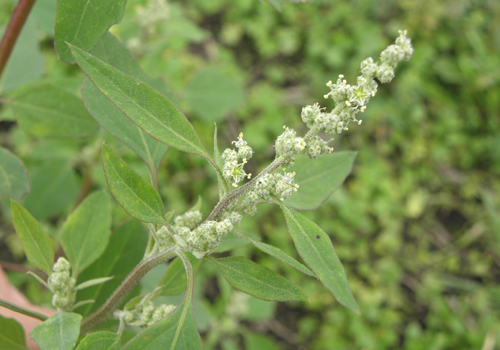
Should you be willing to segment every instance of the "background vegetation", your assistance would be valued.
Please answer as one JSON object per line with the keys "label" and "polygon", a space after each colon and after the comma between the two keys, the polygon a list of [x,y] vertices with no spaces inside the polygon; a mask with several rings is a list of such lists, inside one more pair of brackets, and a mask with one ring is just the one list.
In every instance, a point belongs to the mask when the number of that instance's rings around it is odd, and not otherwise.
{"label": "background vegetation", "polygon": [[[212,143],[214,121],[218,123],[220,148],[225,149],[241,130],[257,152],[249,165],[255,171],[269,162],[274,153],[271,145],[284,126],[300,127],[300,107],[317,102],[331,106],[321,98],[327,91],[325,83],[341,74],[353,82],[362,59],[376,55],[396,38],[398,29],[407,29],[416,50],[410,62],[399,65],[394,82],[382,86],[364,114],[364,122],[335,138],[334,148],[359,152],[351,175],[319,211],[308,213],[330,236],[343,263],[362,314],[358,315],[340,306],[319,283],[234,239],[225,243],[235,245],[237,254],[247,256],[286,276],[309,295],[312,303],[267,303],[234,291],[207,263],[202,266],[196,280],[195,315],[207,349],[283,350],[288,349],[496,349],[500,341],[500,5],[495,0],[389,0],[379,1],[318,0],[303,4],[271,2],[282,11],[255,0],[187,0],[181,1],[129,0],[123,22],[111,30],[133,52],[149,75],[163,77],[208,148]],[[9,108],[0,110],[0,144],[18,153],[28,168],[32,189],[22,202],[51,235],[58,236],[64,218],[87,193],[96,188],[106,188],[99,153],[103,138],[146,178],[146,164],[102,130],[85,140],[66,140],[22,130]],[[55,0],[38,0],[0,85],[0,89],[7,97],[41,81],[62,83],[68,91],[77,93],[84,77],[79,68],[58,62],[53,46]],[[216,176],[199,158],[170,149],[160,169],[160,191],[168,207],[179,213],[191,207],[201,194],[205,215],[217,201]],[[255,218],[244,220],[244,232],[291,253],[296,254],[279,210],[263,205]],[[26,264],[11,223],[8,201],[0,205],[0,261]],[[35,304],[50,305],[50,293],[19,271],[9,270],[9,277]],[[144,280],[141,288],[151,290],[167,266],[154,269]],[[16,2],[0,1],[0,27],[6,24]],[[115,204],[113,221],[118,225],[128,216]]]}

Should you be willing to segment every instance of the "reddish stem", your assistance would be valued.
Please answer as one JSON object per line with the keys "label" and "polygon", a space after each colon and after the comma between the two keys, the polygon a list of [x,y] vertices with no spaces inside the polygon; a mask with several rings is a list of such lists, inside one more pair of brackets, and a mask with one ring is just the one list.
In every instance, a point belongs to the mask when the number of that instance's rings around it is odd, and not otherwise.
{"label": "reddish stem", "polygon": [[0,78],[9,58],[11,54],[13,48],[21,31],[32,8],[36,0],[19,0],[19,1],[12,15],[5,31],[1,42],[0,43]]}

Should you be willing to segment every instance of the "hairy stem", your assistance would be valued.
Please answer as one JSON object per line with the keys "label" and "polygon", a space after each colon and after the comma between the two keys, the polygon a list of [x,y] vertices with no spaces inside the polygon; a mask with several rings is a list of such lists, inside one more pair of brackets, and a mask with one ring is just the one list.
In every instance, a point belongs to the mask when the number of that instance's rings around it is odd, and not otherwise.
{"label": "hairy stem", "polygon": [[277,169],[283,164],[285,163],[286,159],[282,157],[277,158],[260,173],[250,181],[244,185],[234,190],[229,193],[219,201],[210,214],[206,220],[217,220],[227,207],[236,199],[242,195],[248,192],[256,183],[260,177]]}
{"label": "hairy stem", "polygon": [[81,326],[81,335],[82,335],[106,321],[112,318],[114,312],[119,306],[134,287],[136,286],[143,276],[153,268],[162,263],[167,261],[176,255],[175,250],[175,246],[171,246],[166,250],[147,258],[143,260],[132,270],[101,307],[83,319]]}
{"label": "hairy stem", "polygon": [[14,11],[6,28],[2,39],[0,43],[0,78],[2,74],[9,58],[12,52],[14,46],[21,31],[32,8],[36,0],[19,0],[19,1]]}
{"label": "hairy stem", "polygon": [[48,319],[48,317],[42,314],[25,308],[0,298],[0,306],[4,307],[11,310],[39,320],[44,321]]}

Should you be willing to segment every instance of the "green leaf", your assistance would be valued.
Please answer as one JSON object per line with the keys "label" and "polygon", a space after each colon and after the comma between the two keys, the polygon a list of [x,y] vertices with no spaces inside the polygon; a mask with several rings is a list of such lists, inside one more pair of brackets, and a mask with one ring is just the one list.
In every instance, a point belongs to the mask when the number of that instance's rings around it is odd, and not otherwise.
{"label": "green leaf", "polygon": [[80,342],[76,350],[119,350],[121,345],[120,338],[116,333],[108,332],[96,332],[86,335]]}
{"label": "green leaf", "polygon": [[156,190],[150,184],[145,181],[108,146],[103,143],[102,150],[102,161],[108,185],[113,195],[123,208],[132,216],[144,222],[157,223],[166,223],[163,204],[160,196]]}
{"label": "green leaf", "polygon": [[[87,79],[85,79],[84,85],[81,90],[87,109],[91,113],[101,126],[139,155],[148,165],[151,171],[155,171],[158,167],[168,149],[168,146],[156,140],[147,134],[130,120]],[[165,83],[162,79],[153,79],[146,74],[132,56],[129,51],[125,49],[115,37],[109,33],[107,33],[92,53],[97,57],[110,65],[147,83],[163,93],[173,101],[175,101],[175,97],[170,91]]]}
{"label": "green leaf", "polygon": [[12,219],[16,231],[20,239],[29,262],[49,274],[51,273],[54,257],[54,252],[53,245],[49,237],[44,232],[41,226],[35,218],[24,208],[19,204],[11,200]]}
{"label": "green leaf", "polygon": [[[106,249],[99,259],[98,259],[79,275],[77,284],[87,281],[105,276],[114,276],[113,279],[105,283],[97,285],[78,291],[77,296],[77,301],[90,300],[95,300],[95,303],[86,305],[76,309],[80,313],[85,316],[102,305],[128,274],[142,259],[147,243],[147,233],[144,227],[139,221],[131,220],[122,225],[111,234],[108,245]],[[130,293],[127,300],[135,295]]]}
{"label": "green leaf", "polygon": [[335,250],[329,237],[321,228],[302,214],[295,210],[282,205],[281,207],[285,216],[288,228],[297,249],[300,255],[324,285],[342,305],[358,313],[358,307],[350,289],[344,269],[335,252]]}
{"label": "green leaf", "polygon": [[[2,94],[15,89],[29,82],[35,81],[41,77],[44,71],[44,58],[39,49],[39,42],[34,19],[28,18],[20,34],[0,80],[0,91]],[[3,37],[3,32],[1,29],[0,33]]]}
{"label": "green leaf", "polygon": [[184,92],[186,99],[196,114],[206,121],[210,122],[214,122],[222,120],[228,112],[236,109],[244,100],[244,91],[241,85],[232,79],[220,74],[217,70],[209,69],[197,72],[185,88]]}
{"label": "green leaf", "polygon": [[301,210],[314,210],[321,206],[330,196],[344,181],[351,171],[353,163],[357,153],[355,152],[337,152],[328,155],[324,155],[316,159],[310,159],[306,156],[302,157],[297,157],[294,165],[290,170],[296,172],[295,183],[299,185],[299,190],[283,202],[288,206]]}
{"label": "green leaf", "polygon": [[275,301],[289,301],[308,300],[308,298],[301,290],[286,279],[270,270],[241,256],[236,256],[220,259],[216,259],[207,257],[206,259],[215,264],[227,281],[236,288],[248,294],[264,300]]}
{"label": "green leaf", "polygon": [[53,86],[50,84],[42,84],[24,91],[7,101],[18,121],[20,126],[25,132],[38,137],[82,138],[94,133],[98,130],[99,126],[87,111],[81,99],[66,91]]}
{"label": "green leaf", "polygon": [[36,18],[41,30],[52,39],[54,36],[54,32],[56,12],[56,0],[37,0],[32,10],[32,15]]}
{"label": "green leaf", "polygon": [[74,348],[80,332],[80,323],[83,316],[73,313],[57,312],[57,313],[42,323],[34,327],[30,334],[30,338],[36,341],[42,350],[69,350]]}
{"label": "green leaf", "polygon": [[21,199],[24,195],[30,191],[30,185],[27,171],[22,161],[7,150],[0,147],[0,196],[11,197],[15,199]]}
{"label": "green leaf", "polygon": [[[170,263],[161,280],[159,284],[162,288],[159,295],[169,296],[173,296],[181,294],[185,292],[187,287],[187,276],[182,262],[178,257]],[[192,265],[194,274],[197,272],[202,261],[201,259],[198,259],[191,254],[190,253],[186,253]]]}
{"label": "green leaf", "polygon": [[25,341],[24,331],[22,327],[18,322],[13,319],[5,318],[0,315],[0,349],[5,350],[23,350],[27,349]]}
{"label": "green leaf", "polygon": [[61,242],[65,252],[72,266],[74,275],[77,275],[98,258],[104,251],[108,243],[109,237],[111,233],[111,202],[109,197],[103,190],[92,194],[85,199],[68,218],[64,224],[61,235]]}
{"label": "green leaf", "polygon": [[126,344],[122,349],[127,350],[199,350],[203,349],[202,343],[196,327],[191,302],[185,302],[180,305],[166,318],[139,333]]}
{"label": "green leaf", "polygon": [[266,244],[262,242],[255,241],[241,234],[239,235],[245,238],[259,249],[264,252],[274,257],[284,263],[290,266],[307,275],[315,277],[314,273],[302,264],[290,256],[280,249],[271,245]]}
{"label": "green leaf", "polygon": [[118,70],[92,55],[74,46],[70,46],[77,62],[86,75],[98,89],[135,123],[154,138],[164,143],[183,151],[196,154],[206,159],[210,158],[194,129],[187,119],[167,97],[144,82]]}
{"label": "green leaf", "polygon": [[104,0],[57,0],[57,6],[55,32],[55,48],[60,59],[73,64],[74,61],[66,42],[73,44],[89,52],[106,33],[112,25],[121,21],[127,0],[102,1]]}
{"label": "green leaf", "polygon": [[23,204],[26,208],[36,219],[41,220],[54,215],[60,214],[73,203],[78,193],[78,181],[73,169],[66,164],[57,164],[53,165],[46,165],[39,167],[29,169],[31,184],[31,192],[23,199]]}

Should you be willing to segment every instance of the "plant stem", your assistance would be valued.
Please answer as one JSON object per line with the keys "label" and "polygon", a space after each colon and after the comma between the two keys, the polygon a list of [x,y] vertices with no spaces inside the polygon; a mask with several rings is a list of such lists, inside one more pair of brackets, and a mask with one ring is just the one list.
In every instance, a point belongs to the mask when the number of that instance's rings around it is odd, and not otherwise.
{"label": "plant stem", "polygon": [[82,335],[106,321],[110,319],[113,315],[113,313],[119,306],[130,292],[138,283],[143,276],[153,268],[162,263],[170,259],[176,255],[175,250],[176,246],[172,246],[161,252],[141,261],[127,276],[120,285],[115,290],[102,306],[95,311],[84,318],[81,324],[81,335]]}
{"label": "plant stem", "polygon": [[11,310],[28,316],[39,320],[44,321],[48,319],[48,317],[40,313],[33,311],[27,309],[0,298],[0,306],[4,307]]}
{"label": "plant stem", "polygon": [[273,171],[280,167],[286,160],[284,157],[277,158],[260,173],[249,182],[242,186],[232,191],[219,201],[210,214],[206,220],[217,220],[226,208],[230,204],[236,199],[250,190],[254,186],[258,179],[264,175]]}
{"label": "plant stem", "polygon": [[32,8],[36,0],[19,0],[19,1],[12,15],[5,31],[2,39],[0,43],[0,78],[2,74],[9,58],[12,52],[14,46],[21,31]]}
{"label": "plant stem", "polygon": [[180,258],[183,264],[186,271],[187,279],[187,283],[186,300],[187,302],[191,302],[194,286],[194,274],[192,266],[190,261],[184,251],[177,247],[176,252],[177,256]]}

